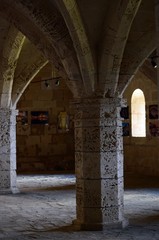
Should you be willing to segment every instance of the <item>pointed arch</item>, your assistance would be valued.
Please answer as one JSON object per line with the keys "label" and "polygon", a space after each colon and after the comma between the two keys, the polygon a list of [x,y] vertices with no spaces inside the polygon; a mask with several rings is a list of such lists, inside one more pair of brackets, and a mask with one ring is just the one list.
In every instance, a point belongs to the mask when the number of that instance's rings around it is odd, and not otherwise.
{"label": "pointed arch", "polygon": [[96,83],[96,69],[92,54],[92,53],[88,39],[80,13],[78,7],[78,5],[75,0],[57,0],[57,4],[66,22],[69,31],[72,38],[73,42],[77,55],[81,72],[83,78],[84,84],[87,94],[91,94],[94,90]]}
{"label": "pointed arch", "polygon": [[5,36],[6,39],[3,44],[3,49],[1,62],[0,71],[1,84],[0,85],[0,95],[1,93],[0,100],[0,106],[3,107],[10,107],[11,101],[11,95],[13,82],[15,71],[17,64],[19,55],[21,51],[24,41],[25,38],[23,34],[16,29],[13,25],[10,25],[7,33]]}
{"label": "pointed arch", "polygon": [[[110,4],[110,8],[106,18],[105,25],[103,41],[101,51],[102,49],[100,64],[99,68],[100,80],[100,88],[102,92],[104,91],[109,96],[114,96],[117,88],[118,80],[118,76],[120,71],[120,67],[124,51],[132,24],[135,17],[142,1],[141,0],[133,1],[128,0],[126,1],[114,1]],[[103,71],[105,68],[105,72]]]}
{"label": "pointed arch", "polygon": [[131,99],[131,116],[132,136],[135,137],[145,137],[146,135],[146,120],[145,103],[145,99],[143,91],[140,89],[136,89],[133,93]]}
{"label": "pointed arch", "polygon": [[61,76],[65,79],[66,83],[74,95],[75,97],[79,97],[84,96],[86,91],[84,87],[82,77],[73,43],[64,20],[59,11],[49,1],[47,3],[42,1],[16,1],[12,0],[8,2],[3,0],[0,7],[0,12],[2,16],[10,22],[14,24],[44,55],[49,61],[53,63],[55,67]]}
{"label": "pointed arch", "polygon": [[[48,62],[45,57],[41,54],[41,52],[37,50],[33,44],[32,45],[28,39],[25,39],[21,53],[19,57],[18,62],[14,76],[13,87],[12,85],[11,106],[13,108],[15,108],[18,101],[27,87],[31,81],[36,75]],[[27,57],[30,56],[32,55],[31,59]]]}

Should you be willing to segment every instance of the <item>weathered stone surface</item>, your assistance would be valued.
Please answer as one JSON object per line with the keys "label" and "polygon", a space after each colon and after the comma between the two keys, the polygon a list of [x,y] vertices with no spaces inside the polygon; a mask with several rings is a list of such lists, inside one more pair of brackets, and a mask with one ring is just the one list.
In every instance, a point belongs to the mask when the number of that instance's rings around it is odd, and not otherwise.
{"label": "weathered stone surface", "polygon": [[3,169],[0,173],[0,180],[1,178],[0,185],[0,190],[5,189],[6,189],[10,188],[11,184],[10,180],[11,178],[11,172],[7,170],[4,171]]}
{"label": "weathered stone surface", "polygon": [[[141,176],[138,178],[135,176],[129,180],[135,184],[135,189],[126,189],[124,194],[125,204],[125,213],[130,219],[130,226],[122,230],[119,227],[120,222],[113,224],[107,222],[104,231],[86,231],[77,231],[76,226],[71,224],[73,219],[75,218],[75,209],[76,205],[75,196],[76,194],[74,189],[76,178],[72,175],[20,175],[17,179],[17,183],[20,190],[23,194],[17,195],[0,195],[0,214],[1,218],[0,225],[1,230],[0,235],[0,239],[28,240],[33,239],[44,240],[80,240],[98,240],[96,239],[105,240],[151,240],[149,239],[158,240],[159,238],[158,200],[159,196],[158,188],[159,186],[159,181],[151,177],[151,185],[157,187],[152,189],[143,187],[143,185],[138,188],[141,183]],[[98,212],[100,211],[95,208],[89,208],[85,217],[92,215],[94,223],[100,221]],[[144,186],[150,183],[150,178],[142,178]],[[58,188],[58,191],[53,191],[53,188]],[[69,189],[72,184],[73,188]]]}
{"label": "weathered stone surface", "polygon": [[16,170],[16,154],[13,154],[12,152],[11,162],[10,159],[10,155],[8,154],[1,154],[0,157],[1,161],[0,162],[0,171],[15,170]]}
{"label": "weathered stone surface", "polygon": [[[77,222],[82,225],[89,228],[90,227],[85,225],[97,225],[95,224],[116,223],[121,221],[124,219],[123,214],[123,150],[122,131],[120,115],[120,107],[121,99],[109,99],[86,99],[80,104],[75,105],[76,109],[75,120],[75,149],[77,182],[76,186],[77,218]],[[105,120],[109,119],[109,121]]]}
{"label": "weathered stone surface", "polygon": [[76,173],[79,178],[94,179],[99,178],[97,177],[106,178],[111,178],[122,177],[123,175],[123,151],[110,151],[108,152],[103,152],[97,153],[99,152],[94,152],[92,157],[92,153],[88,152],[77,152],[75,153],[76,163]]}
{"label": "weathered stone surface", "polygon": [[109,178],[115,178],[122,177],[123,175],[123,151],[117,150],[119,151],[114,151],[104,152],[102,153],[101,151],[101,177],[104,178],[104,177]]}
{"label": "weathered stone surface", "polygon": [[91,180],[84,179],[86,180],[79,179],[77,183],[76,190],[78,196],[77,201],[77,205],[81,205],[81,207],[93,208],[96,207],[106,207],[106,208],[114,206],[123,205],[123,180],[124,179],[121,178],[117,179],[103,179],[100,181],[95,179]]}
{"label": "weathered stone surface", "polygon": [[3,189],[4,192],[6,190],[11,191],[16,188],[16,126],[15,128],[16,122],[16,118],[17,112],[16,110],[4,109],[1,108],[0,111],[0,130],[1,128],[0,137],[0,187],[0,193]]}

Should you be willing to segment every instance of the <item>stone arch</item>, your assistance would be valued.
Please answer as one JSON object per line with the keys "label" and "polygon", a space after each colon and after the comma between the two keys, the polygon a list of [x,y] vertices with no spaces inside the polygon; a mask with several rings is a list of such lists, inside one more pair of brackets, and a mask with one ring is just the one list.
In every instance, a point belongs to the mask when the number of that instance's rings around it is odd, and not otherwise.
{"label": "stone arch", "polygon": [[145,49],[145,47],[141,42],[137,42],[135,46],[136,51],[135,51],[132,53],[129,52],[132,46],[131,44],[128,44],[127,48],[127,52],[124,55],[121,66],[118,84],[117,91],[119,95],[122,95],[128,85],[132,79],[139,68],[144,62],[146,59],[155,48],[156,43],[155,32],[151,32],[144,35],[143,36],[143,40],[146,44],[147,45]]}
{"label": "stone arch", "polygon": [[9,5],[6,1],[3,1],[1,5],[0,10],[1,14],[11,22],[30,39],[30,41],[34,43],[36,47],[44,53],[47,59],[54,63],[56,68],[65,78],[69,87],[75,96],[77,97],[81,96],[85,94],[85,90],[77,59],[71,38],[69,34],[68,30],[62,17],[57,10],[52,4],[48,5],[41,2],[37,2],[27,1],[28,2],[20,1],[10,1]]}
{"label": "stone arch", "polygon": [[56,2],[65,20],[71,36],[73,40],[73,42],[77,55],[81,71],[81,73],[83,77],[84,84],[87,92],[87,94],[93,94],[97,79],[96,78],[96,73],[95,64],[93,60],[92,52],[90,46],[82,20],[79,11],[77,4],[75,1],[76,0],[72,0],[66,1],[61,0]]}
{"label": "stone arch", "polygon": [[[1,53],[1,62],[0,71],[1,77],[0,75],[1,80],[0,89],[1,95],[0,102],[0,106],[4,108],[6,107],[10,107],[11,102],[11,94],[13,81],[14,77],[15,69],[17,65],[17,61],[22,47],[23,46],[24,38],[23,34],[21,33],[12,25],[9,26],[7,22],[8,27],[8,31],[4,34],[3,38],[5,39],[1,47],[2,48]],[[4,20],[1,21],[4,23]]]}
{"label": "stone arch", "polygon": [[[107,13],[107,17],[105,22],[104,31],[104,39],[102,44],[101,53],[101,57],[99,67],[100,81],[100,85],[99,87],[102,94],[106,92],[108,96],[114,96],[117,87],[119,72],[123,54],[127,41],[132,23],[135,16],[142,1],[123,1],[117,4],[115,0],[113,3],[111,3]],[[105,69],[105,71],[102,70]]]}
{"label": "stone arch", "polygon": [[[144,62],[156,47],[156,33],[155,26],[154,9],[154,5],[153,1],[142,1],[141,7],[140,8],[133,22],[130,33],[129,34],[129,38],[124,52],[120,70],[119,80],[118,82],[117,91],[121,96],[135,74],[139,68]],[[142,22],[141,19],[141,15],[142,17]]]}
{"label": "stone arch", "polygon": [[[35,76],[47,63],[48,62],[44,56],[38,51],[36,49],[28,40],[25,40],[25,43],[20,56],[19,59],[20,64],[18,64],[17,69],[16,68],[14,79],[12,93],[12,107],[14,107],[15,108],[18,101],[27,87],[31,81]],[[31,57],[28,58],[29,54]]]}

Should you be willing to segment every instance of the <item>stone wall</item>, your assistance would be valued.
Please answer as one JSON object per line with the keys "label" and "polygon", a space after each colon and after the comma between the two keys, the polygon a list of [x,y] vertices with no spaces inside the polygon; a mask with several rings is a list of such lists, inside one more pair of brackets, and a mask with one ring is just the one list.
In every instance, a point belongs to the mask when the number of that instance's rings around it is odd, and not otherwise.
{"label": "stone wall", "polygon": [[[19,101],[17,107],[18,110],[23,111],[27,111],[28,117],[28,122],[22,122],[18,120],[17,125],[17,172],[20,173],[25,172],[29,173],[44,172],[69,171],[74,171],[74,143],[73,120],[73,115],[69,107],[69,102],[72,98],[72,94],[61,78],[58,86],[55,85],[55,81],[48,81],[49,87],[43,80],[50,77],[50,65],[48,64],[34,79],[28,87]],[[31,124],[31,111],[48,111],[49,117],[48,124]],[[69,129],[65,130],[58,129],[58,116],[60,112],[67,112],[69,119]]]}
{"label": "stone wall", "polygon": [[[24,111],[28,111],[28,123],[26,124],[17,123],[17,167],[18,173],[25,172],[29,173],[38,172],[74,171],[74,148],[73,113],[69,105],[70,100],[72,100],[72,94],[62,79],[59,86],[55,86],[54,81],[50,82],[49,81],[50,87],[45,87],[45,81],[39,82],[40,81],[50,76],[50,65],[48,64],[36,77],[32,82],[39,81],[36,83],[31,83],[21,98],[18,104],[17,109]],[[124,94],[124,98],[126,99],[129,107],[129,119],[125,121],[130,124],[130,136],[124,137],[124,168],[126,173],[129,172],[143,174],[151,176],[152,175],[159,176],[159,154],[158,150],[159,138],[152,136],[149,131],[149,105],[157,104],[157,91],[156,84],[139,72],[129,85]],[[131,137],[131,97],[133,92],[136,88],[140,88],[144,92],[146,103],[146,137]],[[31,124],[31,111],[49,111],[49,125],[37,124]],[[70,121],[69,131],[62,131],[58,129],[58,117],[59,113],[65,111],[69,114]]]}
{"label": "stone wall", "polygon": [[[125,121],[130,123],[130,136],[125,136],[124,139],[124,162],[125,172],[137,173],[152,176],[152,175],[159,176],[159,153],[158,149],[159,143],[159,138],[151,135],[149,129],[149,125],[150,121],[154,121],[149,119],[149,105],[157,104],[157,88],[155,83],[154,83],[149,79],[145,77],[142,73],[138,73],[134,79],[132,81],[126,90],[124,94],[124,96],[127,100],[127,101],[129,108],[129,119]],[[144,93],[146,104],[146,137],[131,137],[131,98],[133,91],[138,88],[140,88]]]}

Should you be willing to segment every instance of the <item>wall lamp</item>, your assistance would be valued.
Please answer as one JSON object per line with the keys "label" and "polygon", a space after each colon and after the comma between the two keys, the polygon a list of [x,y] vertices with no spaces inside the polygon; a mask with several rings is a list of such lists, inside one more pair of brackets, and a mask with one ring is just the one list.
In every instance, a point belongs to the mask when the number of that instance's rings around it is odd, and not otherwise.
{"label": "wall lamp", "polygon": [[155,60],[157,58],[159,58],[159,56],[156,55],[156,56],[149,57],[151,58],[151,65],[154,67],[152,68],[157,68],[157,64]]}

